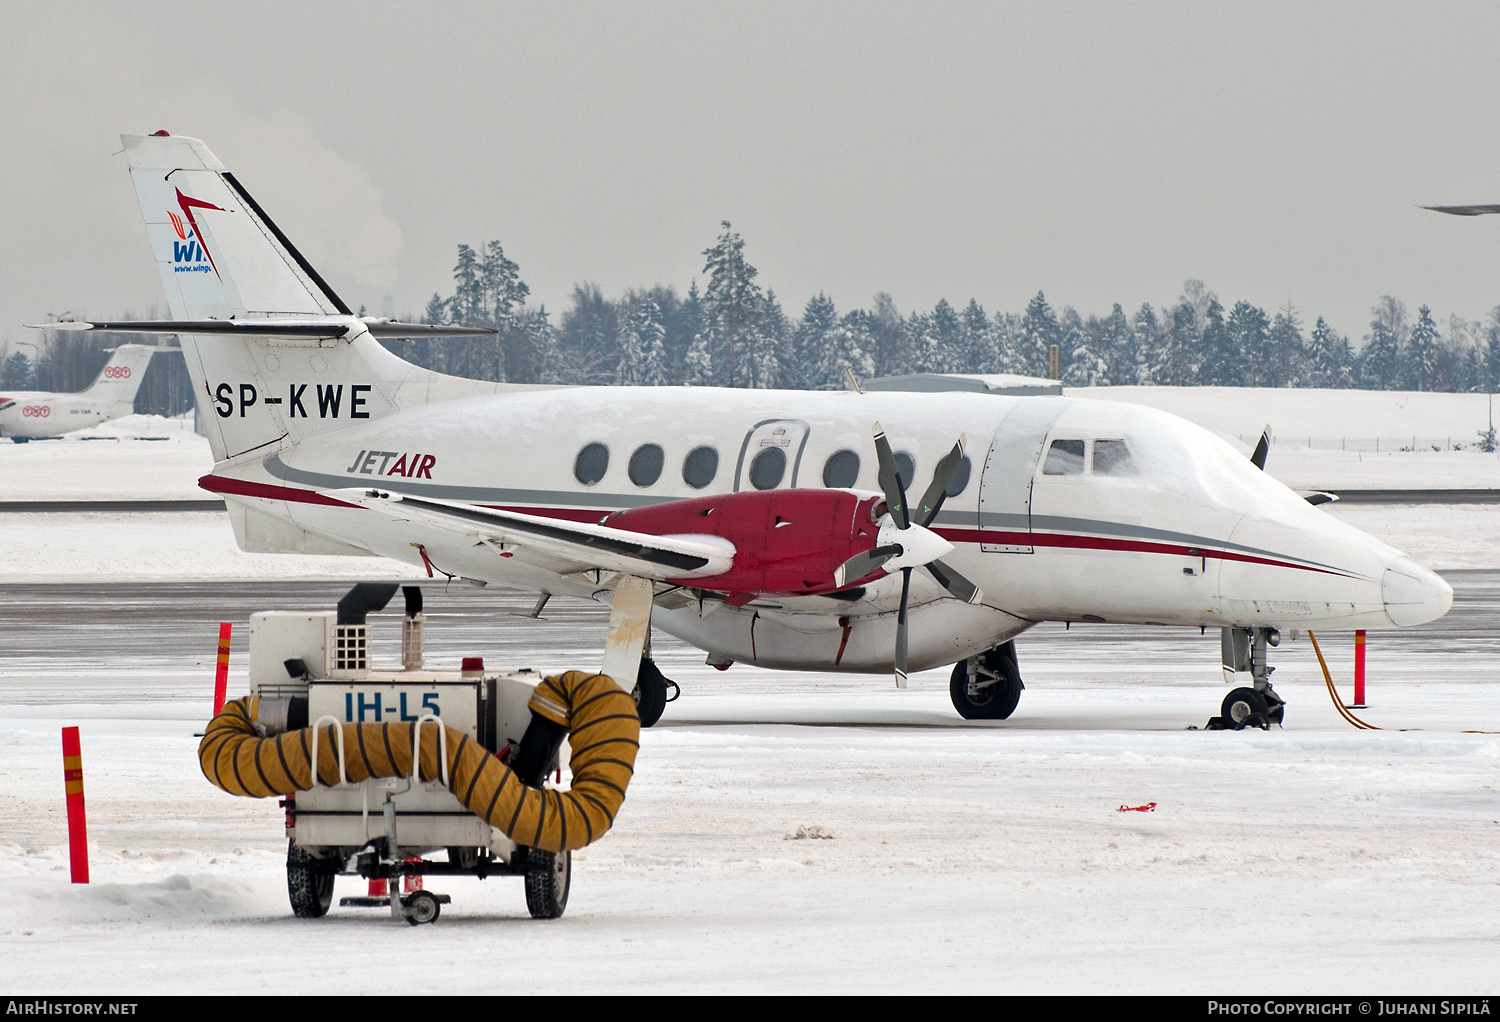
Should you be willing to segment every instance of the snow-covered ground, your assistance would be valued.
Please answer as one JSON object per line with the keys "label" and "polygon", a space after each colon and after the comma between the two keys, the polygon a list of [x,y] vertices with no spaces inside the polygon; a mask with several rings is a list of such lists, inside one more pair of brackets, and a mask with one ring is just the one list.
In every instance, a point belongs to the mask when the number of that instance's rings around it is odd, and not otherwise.
{"label": "snow-covered ground", "polygon": [[[454,899],[436,925],[412,929],[371,911],[339,910],[320,922],[291,919],[284,890],[284,840],[275,803],[233,799],[204,782],[194,754],[209,700],[219,589],[121,586],[123,579],[236,579],[269,609],[289,608],[310,583],[245,583],[244,579],[394,577],[400,567],[372,559],[291,558],[240,553],[222,514],[0,514],[0,582],[74,581],[98,586],[35,586],[0,608],[0,948],[9,990],[24,992],[858,992],[1497,993],[1500,982],[1500,735],[1500,712],[1493,576],[1453,575],[1460,606],[1433,633],[1370,636],[1370,722],[1403,731],[1353,731],[1332,708],[1304,636],[1275,651],[1277,689],[1290,701],[1285,731],[1233,733],[1187,731],[1214,713],[1223,694],[1216,638],[1190,631],[1042,626],[1019,643],[1028,688],[1012,721],[977,725],[959,720],[948,701],[946,672],[924,672],[898,693],[888,679],[705,668],[700,654],[658,635],[655,656],[684,692],[643,740],[638,773],[616,830],[578,856],[568,915],[551,924],[529,921],[517,880],[431,880]],[[4,499],[192,499],[211,462],[203,439],[144,423],[104,439],[0,445]],[[556,600],[542,623],[523,619],[531,598],[428,586],[431,653],[441,663],[478,651],[499,662],[549,669],[592,665],[602,642],[604,609]],[[1268,467],[1298,487],[1461,488],[1500,485],[1494,458],[1461,452],[1355,455],[1277,444]],[[1329,510],[1439,568],[1500,567],[1500,506],[1334,506]],[[58,728],[82,727],[94,883],[68,885]],[[231,691],[244,687],[243,615],[237,610]],[[462,598],[513,602],[475,614],[457,639]],[[1347,696],[1348,648],[1327,649]],[[823,828],[831,839],[794,839],[802,828]],[[1117,811],[1155,801],[1153,813]]]}
{"label": "snow-covered ground", "polygon": [[[1460,732],[1500,726],[1500,687],[1491,682],[1495,640],[1411,659],[1424,643],[1371,636],[1369,721],[1427,731],[1353,731],[1331,707],[1304,636],[1277,650],[1277,687],[1290,703],[1285,731],[1195,732],[1221,699],[1216,638],[1191,632],[1048,626],[1020,644],[1028,688],[1011,722],[961,722],[948,703],[946,672],[923,672],[901,693],[879,678],[706,669],[699,654],[659,636],[656,657],[684,694],[644,736],[637,775],[615,830],[576,857],[573,897],[562,921],[529,921],[518,880],[429,879],[453,899],[436,925],[411,929],[374,910],[338,909],[321,921],[294,920],[286,903],[281,815],[273,802],[233,799],[203,781],[194,755],[211,685],[213,626],[195,639],[130,637],[119,657],[68,647],[53,659],[26,657],[0,691],[0,952],[16,992],[688,992],[1493,993],[1500,989],[1500,736]],[[598,649],[604,610],[568,603],[547,623],[489,618],[511,657],[549,669],[577,665]],[[68,884],[58,728],[81,726],[94,883]],[[465,594],[429,588],[431,656],[442,663],[479,650],[485,621],[451,616]],[[151,605],[141,594],[100,601],[103,618]],[[396,629],[389,614],[372,618],[389,659]],[[1349,649],[1325,649],[1347,687]],[[244,686],[243,650],[236,646],[231,691]],[[335,894],[363,893],[361,881],[341,878]],[[829,839],[795,839],[799,828],[821,828]],[[1119,812],[1155,801],[1155,812]]]}

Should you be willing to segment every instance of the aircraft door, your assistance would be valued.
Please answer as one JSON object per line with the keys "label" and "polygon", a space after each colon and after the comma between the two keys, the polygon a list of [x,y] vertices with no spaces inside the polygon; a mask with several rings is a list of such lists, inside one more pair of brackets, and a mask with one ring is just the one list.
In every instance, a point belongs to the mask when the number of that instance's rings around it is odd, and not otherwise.
{"label": "aircraft door", "polygon": [[756,424],[743,440],[735,472],[734,492],[797,487],[802,456],[807,441],[809,426],[805,421],[789,419],[770,419]]}
{"label": "aircraft door", "polygon": [[1048,432],[1066,406],[1066,400],[1047,397],[1018,398],[1016,406],[1001,421],[986,457],[980,483],[978,522],[982,550],[987,552],[1032,553],[1030,512],[1033,480]]}

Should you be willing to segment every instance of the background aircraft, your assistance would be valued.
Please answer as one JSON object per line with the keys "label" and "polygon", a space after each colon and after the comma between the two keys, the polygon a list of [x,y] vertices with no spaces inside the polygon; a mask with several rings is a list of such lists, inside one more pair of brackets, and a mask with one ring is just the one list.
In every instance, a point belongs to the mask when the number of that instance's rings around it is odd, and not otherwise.
{"label": "background aircraft", "polygon": [[796,669],[905,673],[954,663],[949,692],[964,717],[1005,718],[1023,689],[1012,639],[1043,619],[1223,628],[1224,669],[1252,675],[1220,708],[1231,726],[1280,722],[1284,707],[1271,685],[1267,655],[1281,628],[1379,628],[1423,623],[1448,611],[1453,590],[1398,551],[1320,512],[1221,439],[1183,420],[1143,407],[1056,397],[509,385],[440,376],[390,355],[376,338],[479,331],[356,318],[201,141],[162,134],[123,139],[173,318],[159,323],[73,324],[68,328],[179,333],[217,465],[200,485],[223,495],[244,550],[388,555],[446,575],[551,595],[609,598],[612,609],[603,669],[635,692],[644,724],[659,718],[670,687],[648,656],[652,623],[704,649],[717,667],[737,662]]}
{"label": "background aircraft", "polygon": [[34,438],[52,437],[133,414],[135,395],[156,347],[146,345],[128,344],[117,347],[93,384],[85,391],[74,393],[62,393],[12,390],[0,393],[0,435],[20,444]]}

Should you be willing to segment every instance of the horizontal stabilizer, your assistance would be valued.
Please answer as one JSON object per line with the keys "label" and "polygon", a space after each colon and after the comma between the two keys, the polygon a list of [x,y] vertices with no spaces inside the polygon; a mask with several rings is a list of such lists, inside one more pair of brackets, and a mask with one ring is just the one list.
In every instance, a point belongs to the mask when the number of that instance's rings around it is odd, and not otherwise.
{"label": "horizontal stabilizer", "polygon": [[318,317],[314,318],[236,320],[218,319],[192,320],[95,322],[64,321],[45,324],[27,324],[27,328],[40,329],[157,334],[215,334],[251,337],[337,338],[359,334],[361,326],[376,338],[406,338],[422,336],[464,336],[495,335],[499,331],[494,328],[417,324],[349,317]]}
{"label": "horizontal stabilizer", "polygon": [[546,558],[571,562],[577,570],[600,569],[660,580],[712,576],[724,573],[732,566],[736,548],[728,540],[713,535],[657,536],[597,525],[586,524],[368,488],[349,488],[325,491],[322,496],[380,511],[394,519],[417,522],[504,547],[514,546],[514,554],[528,561],[528,551]]}

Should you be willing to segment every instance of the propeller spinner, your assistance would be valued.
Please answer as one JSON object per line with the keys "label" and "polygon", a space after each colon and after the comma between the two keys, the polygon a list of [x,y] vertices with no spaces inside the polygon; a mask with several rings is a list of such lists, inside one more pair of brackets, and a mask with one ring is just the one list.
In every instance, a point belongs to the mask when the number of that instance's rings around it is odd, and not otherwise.
{"label": "propeller spinner", "polygon": [[843,586],[877,570],[902,571],[902,588],[897,620],[897,630],[894,660],[896,686],[906,688],[908,643],[907,610],[912,569],[922,566],[954,598],[973,604],[983,596],[981,590],[939,559],[953,550],[952,545],[927,528],[935,519],[963,461],[965,439],[962,435],[951,451],[939,461],[930,484],[916,509],[916,521],[909,511],[904,482],[900,478],[895,458],[882,427],[877,421],[872,428],[878,461],[878,480],[884,495],[886,510],[875,547],[847,560],[836,572],[836,583]]}

